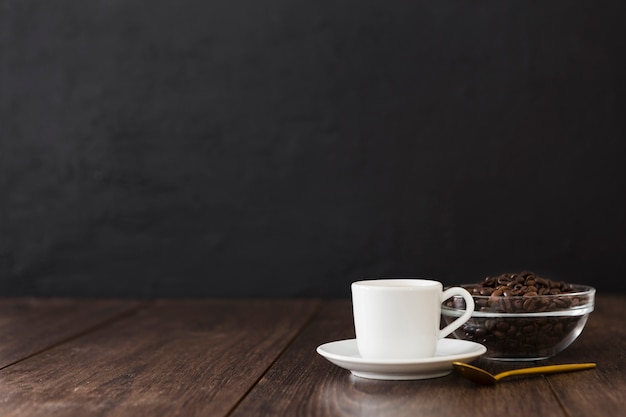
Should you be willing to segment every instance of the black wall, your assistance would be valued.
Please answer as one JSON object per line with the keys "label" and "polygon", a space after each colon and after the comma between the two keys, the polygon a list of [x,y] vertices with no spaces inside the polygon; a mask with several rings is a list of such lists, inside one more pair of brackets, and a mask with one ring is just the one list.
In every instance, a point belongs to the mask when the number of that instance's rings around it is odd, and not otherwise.
{"label": "black wall", "polygon": [[131,0],[0,0],[0,295],[169,296],[347,296],[349,282],[367,276],[429,276],[450,284],[477,281],[489,274],[528,269],[551,278],[594,285],[602,291],[626,291],[623,262],[625,251],[625,17],[623,1],[409,0],[364,1],[234,0],[195,1]]}

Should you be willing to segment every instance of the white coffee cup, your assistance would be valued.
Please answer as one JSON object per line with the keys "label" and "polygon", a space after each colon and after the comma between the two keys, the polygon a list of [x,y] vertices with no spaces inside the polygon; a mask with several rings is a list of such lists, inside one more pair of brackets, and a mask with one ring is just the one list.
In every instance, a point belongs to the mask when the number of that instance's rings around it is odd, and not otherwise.
{"label": "white coffee cup", "polygon": [[[358,351],[363,358],[374,359],[410,359],[431,357],[435,355],[438,341],[458,328],[469,319],[474,310],[474,302],[472,296],[463,288],[453,287],[444,291],[441,282],[424,279],[376,279],[355,282],[351,284],[354,320]],[[457,320],[440,330],[441,308],[442,302],[455,295],[462,296],[466,303],[466,311]]]}

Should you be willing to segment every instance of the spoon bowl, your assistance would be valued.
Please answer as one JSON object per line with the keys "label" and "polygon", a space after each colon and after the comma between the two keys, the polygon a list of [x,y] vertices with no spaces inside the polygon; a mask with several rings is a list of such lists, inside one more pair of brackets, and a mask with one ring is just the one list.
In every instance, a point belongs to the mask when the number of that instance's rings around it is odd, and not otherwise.
{"label": "spoon bowl", "polygon": [[526,368],[508,371],[494,375],[480,368],[461,362],[453,362],[454,368],[464,377],[480,385],[492,385],[504,378],[514,376],[568,372],[580,370],[592,369],[596,367],[595,363],[553,365]]}

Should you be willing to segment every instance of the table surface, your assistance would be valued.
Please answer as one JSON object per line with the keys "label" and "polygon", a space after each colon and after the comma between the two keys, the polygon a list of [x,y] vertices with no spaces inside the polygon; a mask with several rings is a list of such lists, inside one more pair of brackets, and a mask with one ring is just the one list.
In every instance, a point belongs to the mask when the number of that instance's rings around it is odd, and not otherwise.
{"label": "table surface", "polygon": [[[626,377],[623,363],[626,350],[626,295],[597,295],[596,307],[580,337],[566,350],[554,358],[540,363],[597,362],[598,368],[589,371],[512,379],[494,386],[477,386],[453,372],[445,377],[414,381],[378,381],[359,378],[325,360],[314,351],[322,343],[354,337],[350,300],[280,299],[192,299],[125,300],[0,298],[0,415],[5,416],[332,416],[530,416],[618,416],[626,409]],[[479,358],[473,363],[494,372],[528,366],[526,362],[501,363]]]}

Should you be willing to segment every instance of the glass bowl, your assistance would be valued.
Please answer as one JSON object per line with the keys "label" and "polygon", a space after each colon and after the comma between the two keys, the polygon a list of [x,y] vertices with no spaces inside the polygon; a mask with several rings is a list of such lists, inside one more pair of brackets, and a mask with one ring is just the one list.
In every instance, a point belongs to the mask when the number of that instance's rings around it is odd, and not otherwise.
{"label": "glass bowl", "polygon": [[[582,285],[569,285],[570,292],[559,294],[513,296],[475,295],[480,293],[476,284],[460,285],[472,294],[475,302],[475,310],[470,319],[453,333],[454,337],[479,343],[488,347],[484,357],[489,359],[505,361],[529,361],[547,359],[566,349],[581,333],[594,306],[595,288]],[[449,324],[462,314],[465,309],[465,302],[461,297],[456,296],[445,301],[442,307],[442,322]]]}

